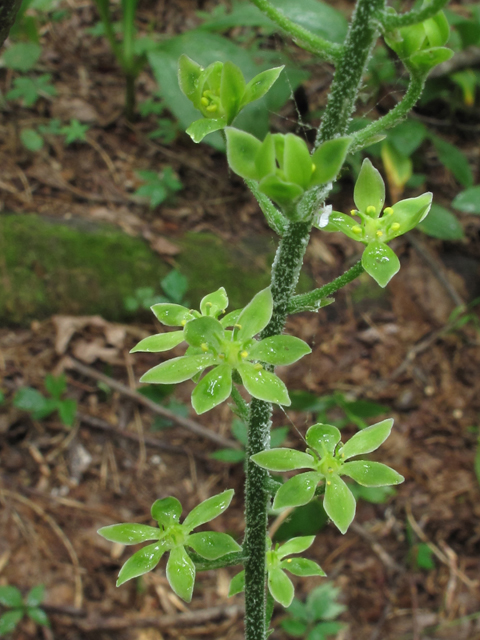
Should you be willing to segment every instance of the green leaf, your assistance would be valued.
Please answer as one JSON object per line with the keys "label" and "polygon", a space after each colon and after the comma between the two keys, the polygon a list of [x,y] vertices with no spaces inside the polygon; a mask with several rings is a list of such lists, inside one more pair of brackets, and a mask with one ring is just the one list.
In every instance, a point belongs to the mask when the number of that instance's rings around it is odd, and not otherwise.
{"label": "green leaf", "polygon": [[297,337],[284,335],[277,335],[265,339],[256,343],[250,348],[248,359],[260,361],[275,365],[288,365],[297,361],[307,354],[311,353],[311,349],[307,343]]}
{"label": "green leaf", "polygon": [[364,429],[356,434],[346,442],[341,451],[342,458],[346,460],[354,456],[367,454],[374,451],[380,447],[390,435],[393,424],[393,419],[387,419]]}
{"label": "green leaf", "polygon": [[159,540],[162,535],[162,531],[158,528],[140,524],[132,523],[123,523],[104,527],[98,530],[97,533],[109,541],[116,542],[126,545],[131,545],[136,544],[150,540]]}
{"label": "green leaf", "polygon": [[193,317],[189,310],[185,307],[177,304],[165,303],[160,303],[152,306],[151,309],[158,320],[165,325],[175,327],[182,326]]}
{"label": "green leaf", "polygon": [[414,67],[423,74],[427,74],[432,69],[436,66],[448,60],[452,57],[454,52],[451,49],[443,47],[435,47],[413,53],[408,60],[408,64]]}
{"label": "green leaf", "polygon": [[308,549],[313,543],[315,539],[314,535],[310,536],[306,536],[296,537],[291,539],[281,546],[278,550],[276,554],[279,559],[282,559],[288,555],[301,553]]}
{"label": "green leaf", "polygon": [[282,207],[289,207],[299,199],[303,195],[304,191],[300,185],[289,182],[285,182],[275,175],[269,175],[262,179],[259,185],[259,190],[268,197]]}
{"label": "green leaf", "polygon": [[260,176],[255,164],[255,158],[257,153],[261,148],[261,142],[252,135],[243,131],[230,127],[226,127],[225,130],[227,145],[227,158],[230,168],[238,175],[245,179],[251,179],[258,180]]}
{"label": "green leaf", "polygon": [[307,640],[327,640],[331,638],[336,637],[339,632],[344,628],[344,624],[337,622],[320,622],[311,630],[306,639]]}
{"label": "green leaf", "polygon": [[289,433],[289,426],[285,427],[282,427],[271,430],[270,436],[270,444],[272,448],[279,447],[285,440]]}
{"label": "green leaf", "polygon": [[347,606],[335,602],[341,590],[329,582],[327,582],[316,588],[308,594],[306,606],[309,618],[313,620],[332,620],[345,611]]}
{"label": "green leaf", "polygon": [[226,61],[223,66],[221,79],[220,94],[221,105],[225,111],[226,115],[227,124],[231,124],[241,107],[241,102],[246,86],[242,71],[236,65],[229,61]]}
{"label": "green leaf", "polygon": [[311,560],[303,558],[290,558],[281,562],[281,568],[297,576],[305,577],[312,576],[319,576],[326,577],[325,573],[317,563]]}
{"label": "green leaf", "polygon": [[391,248],[379,241],[373,241],[368,244],[363,253],[362,258],[362,265],[366,271],[382,288],[386,286],[391,279],[400,269],[400,263],[398,258]]}
{"label": "green leaf", "polygon": [[372,487],[377,487],[395,485],[402,483],[405,478],[386,465],[376,462],[362,461],[346,462],[341,468],[340,473],[348,476],[363,486]]}
{"label": "green leaf", "polygon": [[167,528],[173,524],[178,524],[182,513],[182,506],[178,499],[170,496],[165,498],[157,500],[154,502],[151,508],[151,512],[152,518],[158,522],[160,526]]}
{"label": "green leaf", "polygon": [[416,557],[415,559],[417,567],[423,569],[427,570],[431,570],[435,569],[435,563],[433,557],[433,553],[428,544],[424,543],[418,543],[416,550]]}
{"label": "green leaf", "polygon": [[315,165],[310,182],[310,186],[328,183],[334,180],[342,167],[346,157],[351,141],[351,137],[339,137],[324,143],[315,151],[311,158],[312,163]]}
{"label": "green leaf", "polygon": [[202,532],[191,534],[188,538],[186,545],[191,547],[201,556],[210,560],[214,560],[227,554],[235,552],[241,551],[241,546],[237,544],[233,538],[228,534],[216,532]]}
{"label": "green leaf", "polygon": [[[398,202],[392,207],[393,213],[388,214],[384,214],[382,220],[386,218],[391,228],[386,227],[388,241],[397,235],[401,235],[414,228],[427,217],[432,205],[433,194],[429,191],[417,197],[406,199]],[[397,231],[392,232],[391,227],[392,223],[398,223],[400,226]]]}
{"label": "green leaf", "polygon": [[3,53],[3,60],[4,64],[7,68],[26,73],[33,68],[37,62],[41,54],[41,47],[37,44],[30,42],[20,42],[13,45]]}
{"label": "green leaf", "polygon": [[422,23],[428,38],[430,46],[435,47],[440,47],[446,44],[450,35],[450,27],[447,19],[443,11],[439,11],[436,15]]}
{"label": "green leaf", "polygon": [[36,152],[42,149],[44,142],[43,137],[37,133],[34,129],[29,128],[27,129],[23,129],[20,133],[20,139],[24,147],[29,151]]}
{"label": "green leaf", "polygon": [[272,4],[289,18],[306,29],[315,33],[320,36],[332,41],[339,43],[343,43],[347,30],[348,24],[343,14],[337,9],[329,5],[325,2],[320,2],[317,0],[302,0],[302,3],[291,2],[291,0],[273,0]]}
{"label": "green leaf", "polygon": [[228,307],[229,301],[224,287],[220,287],[218,290],[205,296],[200,303],[200,310],[203,315],[217,318],[220,313],[224,313],[225,309]]}
{"label": "green leaf", "polygon": [[310,455],[293,449],[283,448],[272,449],[254,454],[251,458],[258,466],[271,471],[287,471],[305,468],[314,469],[314,458]]}
{"label": "green leaf", "polygon": [[236,464],[245,460],[245,451],[238,449],[221,449],[217,451],[210,454],[210,458],[214,459],[221,462]]}
{"label": "green leaf", "polygon": [[293,584],[286,574],[280,569],[276,568],[268,572],[268,587],[271,594],[274,599],[285,607],[288,607],[292,602],[294,595],[294,588]]}
{"label": "green leaf", "polygon": [[312,159],[306,144],[304,140],[298,136],[290,133],[285,135],[284,158],[284,170],[287,182],[297,184],[303,189],[307,188],[309,184],[313,169],[312,164]]}
{"label": "green leaf", "polygon": [[228,597],[235,595],[244,591],[245,589],[245,572],[246,571],[242,570],[231,579],[229,590]]}
{"label": "green leaf", "polygon": [[234,489],[229,489],[204,501],[195,507],[187,516],[184,521],[183,525],[189,531],[217,517],[227,509],[233,497],[234,493]]}
{"label": "green leaf", "polygon": [[77,403],[74,399],[66,399],[58,402],[58,410],[59,416],[63,424],[70,427],[74,425],[77,409]]}
{"label": "green leaf", "polygon": [[46,627],[50,627],[50,622],[48,617],[44,610],[40,608],[36,607],[27,607],[27,613],[28,617],[32,620],[38,625]]}
{"label": "green leaf", "polygon": [[[280,622],[280,627],[290,635],[296,637],[305,637],[307,632],[308,628],[307,624],[296,619],[288,618]],[[289,612],[290,612],[291,607],[290,605]]]}
{"label": "green leaf", "polygon": [[199,84],[200,77],[203,71],[203,68],[188,56],[183,53],[178,60],[178,79],[180,88],[184,95],[192,101],[197,108],[200,97]]}
{"label": "green leaf", "polygon": [[351,492],[345,482],[335,474],[329,476],[329,478],[326,483],[324,505],[325,510],[327,514],[341,532],[343,534],[345,534],[355,515],[355,511],[356,505],[355,500]]}
{"label": "green leaf", "polygon": [[384,140],[381,145],[381,156],[389,184],[402,189],[411,177],[413,174],[413,165],[412,161],[409,157],[402,154],[387,140]]}
{"label": "green leaf", "polygon": [[191,379],[195,374],[216,363],[216,358],[209,354],[194,356],[183,356],[171,359],[156,366],[149,370],[141,377],[140,382],[144,383],[165,384],[172,384],[182,382]]}
{"label": "green leaf", "polygon": [[245,341],[250,339],[264,329],[270,320],[273,310],[273,300],[270,286],[256,294],[246,307],[242,311],[238,319],[237,323],[240,327],[235,337],[240,341]]}
{"label": "green leaf", "polygon": [[17,588],[13,586],[6,585],[4,586],[0,586],[0,604],[7,607],[13,608],[22,607],[23,605],[23,598],[21,592]]}
{"label": "green leaf", "polygon": [[173,348],[185,340],[183,330],[181,331],[177,331],[150,336],[140,341],[129,353],[143,352],[156,353],[166,351]]}
{"label": "green leaf", "polygon": [[457,195],[452,202],[453,207],[458,210],[468,214],[480,214],[480,185],[469,188]]}
{"label": "green leaf", "polygon": [[329,213],[318,215],[314,224],[318,229],[329,232],[335,232],[335,231],[343,233],[348,237],[356,241],[364,241],[361,229],[356,219],[343,213],[335,211]]}
{"label": "green leaf", "polygon": [[238,309],[231,312],[227,314],[222,318],[221,317],[220,322],[223,328],[233,327],[237,322],[240,315],[242,311],[242,309]]}
{"label": "green leaf", "polygon": [[275,496],[273,504],[273,509],[279,509],[287,507],[292,507],[304,505],[311,501],[314,496],[318,484],[322,477],[322,475],[316,472],[305,472],[292,478],[280,487]]}
{"label": "green leaf", "polygon": [[25,599],[25,604],[29,607],[36,607],[42,603],[44,595],[45,587],[44,585],[37,585],[32,588],[27,595]]}
{"label": "green leaf", "polygon": [[67,386],[66,380],[66,376],[63,372],[63,374],[56,376],[49,374],[45,377],[45,387],[49,394],[55,398],[55,399],[59,399],[66,390]]}
{"label": "green leaf", "polygon": [[238,364],[236,368],[242,379],[243,384],[248,392],[254,397],[261,400],[282,405],[289,406],[291,402],[288,395],[288,391],[283,381],[274,374],[269,372],[264,369],[258,369],[257,366],[249,363]]}
{"label": "green leaf", "polygon": [[222,343],[224,336],[224,330],[219,321],[210,316],[203,316],[189,321],[185,327],[184,332],[184,338],[189,345],[196,347],[200,347],[205,344],[218,350]]}
{"label": "green leaf", "polygon": [[197,385],[192,394],[192,406],[198,415],[205,413],[226,400],[230,396],[232,389],[232,369],[230,365],[226,364],[216,367],[205,376]]}
{"label": "green leaf", "polygon": [[457,217],[445,208],[434,203],[429,213],[423,221],[417,226],[421,231],[432,237],[444,240],[458,240],[464,237],[463,227]]}
{"label": "green leaf", "polygon": [[191,602],[196,573],[194,564],[186,552],[184,546],[179,546],[172,550],[167,563],[166,572],[166,577],[173,591],[186,602]]}
{"label": "green leaf", "polygon": [[341,437],[340,431],[336,427],[331,425],[318,423],[309,428],[306,434],[306,440],[308,445],[319,453],[323,457],[327,454],[334,455],[337,445],[340,441]]}
{"label": "green leaf", "polygon": [[394,146],[397,151],[404,156],[410,157],[415,152],[425,139],[427,136],[427,130],[424,124],[416,120],[410,119],[403,122],[398,125],[388,133],[388,140],[390,144]]}
{"label": "green leaf", "polygon": [[356,207],[359,211],[366,212],[367,207],[374,207],[375,211],[374,216],[378,217],[383,207],[385,200],[385,187],[383,179],[378,170],[374,168],[370,160],[366,157],[362,165],[361,169],[354,188],[354,199]]}
{"label": "green leaf", "polygon": [[258,178],[261,179],[270,174],[274,174],[276,170],[275,151],[275,146],[274,139],[271,133],[268,133],[262,143],[260,148],[256,154],[255,159],[255,165],[257,172]]}
{"label": "green leaf", "polygon": [[461,152],[459,148],[437,136],[432,135],[431,138],[436,149],[440,161],[449,169],[460,184],[465,187],[473,187],[473,175],[468,160],[465,155]]}
{"label": "green leaf", "polygon": [[145,547],[135,553],[122,567],[119,573],[116,585],[117,587],[129,580],[145,574],[156,567],[167,548],[165,540],[160,541]]}
{"label": "green leaf", "polygon": [[13,405],[18,409],[34,413],[38,415],[44,417],[55,410],[55,403],[50,402],[36,389],[28,387],[21,387],[16,393],[13,400]]}
{"label": "green leaf", "polygon": [[284,68],[284,66],[278,67],[266,70],[258,74],[247,84],[242,98],[240,107],[242,108],[246,105],[263,97],[275,82]]}
{"label": "green leaf", "polygon": [[19,610],[7,611],[0,618],[0,636],[9,634],[15,629],[18,623],[22,618],[24,614],[23,608]]}
{"label": "green leaf", "polygon": [[223,129],[227,126],[227,121],[223,118],[218,119],[208,118],[204,118],[194,121],[186,130],[186,132],[196,144],[197,143],[201,142],[205,136],[216,131]]}

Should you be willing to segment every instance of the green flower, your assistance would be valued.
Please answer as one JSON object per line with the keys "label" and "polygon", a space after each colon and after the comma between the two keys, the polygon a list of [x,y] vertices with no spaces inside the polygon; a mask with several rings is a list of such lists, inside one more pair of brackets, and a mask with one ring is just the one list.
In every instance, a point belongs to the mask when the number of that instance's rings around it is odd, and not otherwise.
{"label": "green flower", "polygon": [[323,210],[317,218],[314,226],[325,231],[339,231],[351,238],[367,245],[362,257],[363,267],[383,288],[400,269],[400,263],[396,255],[386,244],[396,237],[404,234],[414,228],[428,215],[432,202],[432,193],[428,192],[418,197],[403,200],[390,207],[383,208],[385,199],[385,185],[381,175],[373,166],[369,159],[364,159],[354,190],[354,200],[357,210],[352,210],[350,216],[340,212]]}
{"label": "green flower", "polygon": [[253,338],[266,327],[272,315],[273,303],[270,288],[260,291],[244,309],[232,312],[219,319],[229,302],[223,288],[201,300],[200,313],[178,305],[168,304],[156,304],[152,308],[159,321],[168,326],[183,326],[182,330],[154,336],[141,341],[132,351],[165,351],[185,340],[189,346],[185,356],[174,358],[156,366],[143,375],[141,382],[160,384],[171,384],[193,379],[196,383],[207,368],[213,367],[198,383],[192,394],[192,406],[198,414],[204,413],[226,400],[231,394],[233,373],[238,373],[246,389],[253,397],[270,402],[289,406],[290,400],[286,386],[276,375],[265,369],[262,363],[273,365],[289,365],[312,351],[304,341],[292,336],[278,335],[258,341]]}
{"label": "green flower", "polygon": [[224,63],[218,61],[211,64],[205,69],[184,54],[179,58],[179,85],[184,94],[202,114],[204,118],[196,121],[189,126],[187,132],[192,138],[194,142],[200,142],[206,135],[229,125],[246,105],[263,97],[275,82],[283,69],[283,66],[267,70],[255,76],[250,82],[246,83],[240,68],[228,61]]}
{"label": "green flower", "polygon": [[202,557],[212,561],[227,554],[240,551],[241,547],[227,534],[216,532],[190,533],[193,529],[214,519],[228,508],[234,494],[234,490],[227,490],[200,503],[189,513],[181,524],[182,505],[175,497],[168,497],[157,501],[152,505],[151,512],[152,518],[158,522],[158,528],[142,524],[126,523],[103,527],[97,532],[103,537],[110,541],[128,545],[154,540],[155,542],[136,552],[121,568],[117,582],[117,587],[133,578],[138,577],[156,568],[165,551],[170,553],[166,569],[167,580],[174,592],[186,602],[191,602],[196,572],[194,564],[184,547],[189,547]]}
{"label": "green flower", "polygon": [[305,468],[311,470],[293,477],[280,487],[275,496],[273,509],[305,505],[313,499],[318,485],[322,482],[325,488],[324,508],[327,514],[342,533],[346,532],[355,515],[356,500],[347,485],[339,476],[346,475],[363,486],[372,487],[395,485],[404,481],[403,477],[391,468],[381,463],[361,460],[349,462],[350,458],[369,453],[377,449],[389,436],[394,420],[389,419],[366,428],[356,434],[342,446],[340,432],[335,426],[321,424],[316,424],[309,428],[306,435],[306,441],[309,447],[305,453],[290,449],[279,448],[261,452],[252,456],[252,460],[260,466],[270,471],[279,472]]}
{"label": "green flower", "polygon": [[[274,599],[285,607],[290,605],[294,596],[294,587],[285,570],[297,576],[319,576],[326,577],[325,573],[317,563],[311,560],[303,558],[292,558],[284,559],[289,555],[302,553],[312,545],[316,536],[304,536],[291,539],[281,546],[277,545],[272,549],[271,539],[267,540],[266,562],[268,578],[268,589]],[[230,597],[245,590],[245,572],[241,571],[231,581],[229,592]]]}

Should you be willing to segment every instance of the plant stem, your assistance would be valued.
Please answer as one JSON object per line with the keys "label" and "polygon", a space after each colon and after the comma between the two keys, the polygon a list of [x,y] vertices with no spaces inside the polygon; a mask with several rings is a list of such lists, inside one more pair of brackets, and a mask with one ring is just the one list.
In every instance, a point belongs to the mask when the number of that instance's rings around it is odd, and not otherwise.
{"label": "plant stem", "polygon": [[245,181],[248,187],[256,199],[265,217],[268,224],[279,236],[283,236],[284,233],[287,226],[287,221],[283,214],[279,211],[268,197],[259,190],[257,181],[246,179]]}
{"label": "plant stem", "polygon": [[125,116],[128,122],[133,122],[135,117],[135,110],[136,102],[135,87],[136,75],[132,75],[127,73],[125,77],[126,79],[125,107]]}
{"label": "plant stem", "polygon": [[0,47],[2,46],[10,31],[10,30],[14,23],[19,9],[22,3],[22,0],[3,0],[0,4]]}
{"label": "plant stem", "polygon": [[432,17],[437,13],[442,10],[449,0],[432,0],[432,2],[420,10],[413,10],[406,13],[398,15],[386,13],[382,20],[384,30],[387,31],[402,27],[409,26],[426,20]]}

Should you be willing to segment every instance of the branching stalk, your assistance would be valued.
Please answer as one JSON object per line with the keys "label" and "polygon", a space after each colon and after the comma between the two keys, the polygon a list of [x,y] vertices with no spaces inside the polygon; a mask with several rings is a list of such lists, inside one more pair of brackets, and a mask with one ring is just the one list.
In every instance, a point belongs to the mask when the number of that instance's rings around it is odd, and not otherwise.
{"label": "branching stalk", "polygon": [[282,237],[287,226],[287,221],[280,211],[275,206],[269,198],[265,194],[261,193],[258,187],[258,184],[255,180],[245,180],[248,187],[256,199],[263,213],[268,224],[276,234]]}
{"label": "branching stalk", "polygon": [[413,10],[403,14],[398,15],[392,14],[386,12],[382,19],[382,25],[385,31],[389,31],[394,29],[413,25],[424,21],[434,16],[445,7],[449,0],[432,0],[431,3],[419,10]]}

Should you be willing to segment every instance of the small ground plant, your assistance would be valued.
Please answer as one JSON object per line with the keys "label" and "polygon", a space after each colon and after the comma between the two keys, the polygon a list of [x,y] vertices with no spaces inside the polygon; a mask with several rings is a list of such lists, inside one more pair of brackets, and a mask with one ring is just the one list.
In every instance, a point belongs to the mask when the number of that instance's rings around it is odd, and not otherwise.
{"label": "small ground plant", "polygon": [[[291,314],[316,311],[333,301],[330,296],[365,271],[383,288],[400,269],[400,261],[388,243],[417,226],[428,215],[432,202],[431,192],[387,204],[384,179],[369,159],[363,160],[353,192],[354,209],[349,212],[335,212],[326,201],[347,157],[382,139],[385,131],[402,121],[419,98],[430,70],[452,55],[445,46],[450,31],[442,10],[446,0],[434,0],[400,16],[382,0],[358,0],[343,44],[333,43],[297,24],[267,0],[252,0],[255,5],[301,46],[334,64],[336,69],[323,118],[311,150],[303,138],[292,134],[267,133],[263,141],[233,125],[243,108],[266,95],[282,73],[281,67],[264,71],[247,81],[235,63],[215,61],[205,68],[184,54],[179,59],[179,87],[202,116],[187,129],[195,143],[219,130],[225,138],[229,168],[244,180],[256,198],[268,223],[280,238],[272,270],[271,285],[256,294],[243,309],[228,310],[228,295],[223,287],[202,298],[199,310],[166,301],[151,307],[160,323],[171,329],[143,339],[132,352],[163,353],[186,342],[185,355],[163,360],[143,375],[141,382],[164,385],[193,381],[192,407],[200,415],[230,399],[246,428],[245,531],[235,536],[197,528],[219,516],[229,507],[234,491],[229,488],[197,505],[185,517],[179,500],[163,496],[152,504],[151,515],[156,525],[125,523],[99,529],[106,539],[124,544],[148,543],[128,559],[119,573],[118,586],[155,568],[167,553],[166,576],[175,593],[189,603],[198,571],[238,565],[230,586],[230,595],[245,592],[245,639],[264,640],[269,634],[275,602],[289,608],[294,600],[294,585],[289,576],[326,576],[320,565],[303,555],[315,543],[314,535],[293,537],[278,545],[267,536],[268,509],[289,509],[309,504],[319,496],[324,496],[324,509],[331,521],[343,535],[355,516],[356,502],[351,483],[370,488],[395,486],[405,479],[387,465],[367,458],[389,438],[394,421],[389,418],[365,427],[344,442],[336,425],[317,422],[306,430],[304,450],[271,447],[272,405],[291,406],[289,389],[275,371],[276,365],[288,366],[311,353],[309,345],[297,337],[283,334],[286,321]],[[405,97],[389,113],[356,132],[349,132],[349,125],[373,48],[380,35],[403,63],[410,76]],[[341,232],[364,248],[360,261],[332,282],[300,296],[295,292],[311,232]],[[282,484],[273,476],[290,473]],[[306,627],[317,620],[308,618]]]}
{"label": "small ground plant", "polygon": [[0,586],[0,606],[3,608],[0,616],[0,636],[6,636],[13,632],[21,620],[26,616],[39,626],[50,627],[50,622],[45,612],[40,606],[43,600],[44,590],[44,585],[34,586],[24,598],[19,590],[13,586],[7,585],[5,586]]}

